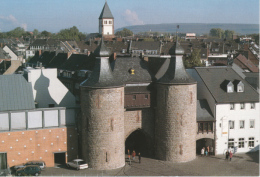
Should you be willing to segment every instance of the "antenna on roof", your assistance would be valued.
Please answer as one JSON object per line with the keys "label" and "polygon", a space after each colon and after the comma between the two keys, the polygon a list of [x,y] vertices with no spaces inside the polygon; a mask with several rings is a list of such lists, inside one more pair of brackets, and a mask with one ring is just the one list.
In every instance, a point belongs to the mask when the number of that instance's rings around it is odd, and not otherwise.
{"label": "antenna on roof", "polygon": [[178,33],[179,25],[177,25],[176,32],[176,42],[178,42]]}

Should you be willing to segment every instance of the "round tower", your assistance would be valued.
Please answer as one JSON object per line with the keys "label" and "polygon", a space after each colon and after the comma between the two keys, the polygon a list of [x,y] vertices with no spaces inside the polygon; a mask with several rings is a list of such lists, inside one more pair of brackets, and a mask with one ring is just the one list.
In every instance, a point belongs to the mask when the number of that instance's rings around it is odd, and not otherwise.
{"label": "round tower", "polygon": [[82,114],[81,118],[82,134],[82,155],[84,160],[88,163],[90,168],[101,170],[114,169],[121,167],[125,165],[125,157],[124,150],[125,152],[124,135],[124,89],[123,84],[114,80],[109,61],[110,52],[105,46],[102,38],[100,45],[94,52],[96,59],[93,71],[90,77],[80,85],[81,91],[81,110]]}
{"label": "round tower", "polygon": [[195,159],[196,155],[196,100],[197,90],[196,92],[197,85],[195,81],[188,75],[183,65],[182,57],[184,53],[183,48],[179,45],[176,39],[176,44],[170,52],[171,57],[169,65],[167,70],[165,74],[157,82],[157,104],[155,128],[156,156],[158,159],[167,161],[176,162],[186,162]]}

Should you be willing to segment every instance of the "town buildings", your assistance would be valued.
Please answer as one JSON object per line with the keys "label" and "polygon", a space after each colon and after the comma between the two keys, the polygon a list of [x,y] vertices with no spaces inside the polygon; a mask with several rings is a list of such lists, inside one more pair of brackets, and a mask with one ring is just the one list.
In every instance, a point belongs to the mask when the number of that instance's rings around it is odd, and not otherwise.
{"label": "town buildings", "polygon": [[[53,166],[57,163],[64,163],[71,159],[80,157],[87,161],[92,169],[115,169],[125,165],[125,154],[128,149],[135,150],[145,156],[172,162],[185,162],[193,160],[202,147],[213,146],[215,154],[222,154],[228,149],[238,152],[247,152],[259,149],[259,93],[247,83],[246,76],[242,77],[229,66],[214,68],[197,68],[193,70],[186,71],[183,65],[183,55],[191,54],[194,48],[203,48],[201,58],[207,60],[210,54],[216,58],[227,57],[229,53],[234,53],[232,44],[213,41],[199,41],[195,39],[183,42],[183,46],[177,41],[164,43],[160,41],[152,43],[145,41],[126,41],[104,40],[113,35],[113,17],[106,2],[99,19],[101,23],[100,32],[105,37],[100,41],[89,41],[87,50],[82,54],[72,54],[73,47],[68,43],[63,43],[68,52],[60,53],[53,51],[49,51],[48,40],[38,41],[31,48],[37,50],[36,55],[31,61],[37,69],[25,68],[23,75],[9,75],[0,77],[1,85],[0,91],[5,99],[1,99],[1,106],[0,119],[4,122],[1,126],[0,135],[0,155],[3,160],[3,167],[11,166],[31,160],[44,160],[48,166]],[[238,61],[244,61],[239,54]],[[42,41],[45,45],[39,45]],[[81,109],[77,107],[80,103]],[[230,44],[230,48],[225,47]]]}

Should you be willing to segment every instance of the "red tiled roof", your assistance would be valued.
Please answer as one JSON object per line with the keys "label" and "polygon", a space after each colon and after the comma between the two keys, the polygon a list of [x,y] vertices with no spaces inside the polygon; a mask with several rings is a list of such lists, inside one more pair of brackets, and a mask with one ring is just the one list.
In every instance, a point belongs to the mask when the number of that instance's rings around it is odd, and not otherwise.
{"label": "red tiled roof", "polygon": [[241,54],[240,54],[234,59],[234,63],[235,63],[241,67],[243,69],[247,69],[251,71],[252,72],[259,72],[259,68],[256,66],[249,60],[244,56]]}

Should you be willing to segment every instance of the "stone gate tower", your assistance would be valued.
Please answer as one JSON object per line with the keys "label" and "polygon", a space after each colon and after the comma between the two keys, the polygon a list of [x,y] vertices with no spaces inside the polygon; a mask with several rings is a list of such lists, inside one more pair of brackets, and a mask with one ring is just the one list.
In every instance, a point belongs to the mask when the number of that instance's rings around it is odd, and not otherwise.
{"label": "stone gate tower", "polygon": [[105,46],[102,38],[100,45],[94,52],[96,59],[94,68],[90,78],[85,81],[81,84],[81,91],[82,131],[82,155],[84,160],[88,163],[90,168],[101,170],[113,169],[125,166],[125,157],[124,153],[125,149],[124,138],[124,89],[123,84],[119,83],[114,80],[110,66],[109,59],[110,52]]}
{"label": "stone gate tower", "polygon": [[158,159],[167,161],[176,162],[186,162],[195,159],[196,155],[196,91],[197,85],[195,81],[187,74],[185,69],[183,65],[182,57],[184,53],[184,49],[179,45],[176,39],[176,45],[170,51],[171,57],[169,66],[165,74],[162,78],[157,81],[157,105],[155,125],[155,146],[156,150],[155,154]]}

